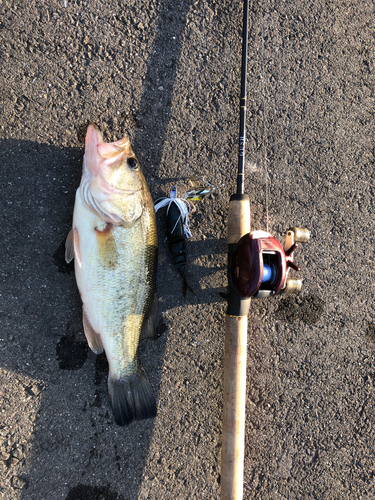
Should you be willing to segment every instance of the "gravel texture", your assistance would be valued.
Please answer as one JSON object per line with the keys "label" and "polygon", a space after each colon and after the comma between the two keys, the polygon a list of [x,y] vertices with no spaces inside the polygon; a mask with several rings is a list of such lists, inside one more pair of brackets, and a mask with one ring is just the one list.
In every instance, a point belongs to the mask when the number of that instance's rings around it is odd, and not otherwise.
{"label": "gravel texture", "polygon": [[[220,470],[224,326],[225,304],[218,294],[226,288],[226,224],[229,196],[234,192],[237,157],[242,19],[241,1],[129,0],[65,0],[0,0],[1,79],[0,159],[2,167],[1,205],[0,460],[0,498],[7,500],[167,500],[216,499],[220,497]],[[252,229],[267,229],[267,206],[270,232],[282,241],[289,226],[308,226],[312,239],[295,253],[304,285],[300,295],[252,302],[249,318],[244,496],[245,500],[367,500],[375,498],[374,419],[375,370],[374,239],[375,148],[374,91],[375,85],[374,2],[349,0],[263,1],[263,52],[261,2],[250,2],[248,85],[246,189],[251,198]],[[141,358],[157,397],[158,417],[120,428],[113,421],[106,388],[107,365],[104,356],[95,356],[87,347],[82,328],[80,300],[72,266],[64,262],[64,241],[70,229],[75,192],[80,181],[85,129],[92,121],[100,127],[106,140],[116,140],[129,133],[154,199],[167,195],[177,181],[179,193],[203,183],[193,175],[203,177],[217,188],[209,198],[195,203],[191,219],[192,238],[187,243],[189,280],[197,295],[182,296],[182,284],[165,244],[165,212],[157,213],[160,248],[158,276],[158,339],[141,343]],[[264,162],[265,122],[267,157]]]}

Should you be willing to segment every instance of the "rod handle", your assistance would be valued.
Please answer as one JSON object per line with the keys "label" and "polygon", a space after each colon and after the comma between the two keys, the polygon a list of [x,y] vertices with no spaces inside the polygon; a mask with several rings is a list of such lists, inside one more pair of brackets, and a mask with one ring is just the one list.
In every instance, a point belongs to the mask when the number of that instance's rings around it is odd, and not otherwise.
{"label": "rod handle", "polygon": [[241,195],[232,195],[229,202],[228,221],[228,230],[227,239],[228,245],[237,244],[241,237],[250,232],[250,203],[248,195],[245,194]]}
{"label": "rod handle", "polygon": [[248,316],[226,316],[225,325],[225,349],[224,372],[223,407],[222,455],[221,464],[221,500],[242,500],[243,496],[244,441],[245,433],[246,380],[247,333]]}

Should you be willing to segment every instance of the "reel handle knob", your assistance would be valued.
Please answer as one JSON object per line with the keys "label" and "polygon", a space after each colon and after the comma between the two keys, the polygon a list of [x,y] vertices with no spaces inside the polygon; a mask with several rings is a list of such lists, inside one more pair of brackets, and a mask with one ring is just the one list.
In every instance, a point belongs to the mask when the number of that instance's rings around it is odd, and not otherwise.
{"label": "reel handle knob", "polygon": [[287,279],[286,283],[285,288],[280,291],[283,293],[292,294],[296,294],[300,292],[302,288],[302,280],[300,279]]}
{"label": "reel handle knob", "polygon": [[293,231],[294,235],[294,242],[299,243],[304,243],[310,240],[310,231],[306,228],[294,227],[289,230],[289,231]]}

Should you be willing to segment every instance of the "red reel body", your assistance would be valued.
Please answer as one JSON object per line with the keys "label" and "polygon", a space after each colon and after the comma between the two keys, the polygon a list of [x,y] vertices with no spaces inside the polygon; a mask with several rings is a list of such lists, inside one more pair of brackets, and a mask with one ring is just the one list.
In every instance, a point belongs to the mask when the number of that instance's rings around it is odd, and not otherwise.
{"label": "red reel body", "polygon": [[237,245],[232,255],[230,269],[230,278],[237,293],[242,297],[268,297],[287,289],[294,292],[300,290],[302,284],[300,280],[291,280],[288,288],[287,276],[290,268],[300,271],[294,263],[294,252],[297,247],[296,241],[308,241],[310,234],[306,229],[294,228],[288,231],[284,248],[271,234],[263,231],[254,231],[243,236]]}

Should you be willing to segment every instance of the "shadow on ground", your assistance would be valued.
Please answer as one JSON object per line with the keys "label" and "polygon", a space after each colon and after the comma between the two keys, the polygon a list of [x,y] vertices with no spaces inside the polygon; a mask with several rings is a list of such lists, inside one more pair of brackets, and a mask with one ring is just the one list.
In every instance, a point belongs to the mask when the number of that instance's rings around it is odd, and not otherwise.
{"label": "shadow on ground", "polygon": [[[75,190],[80,180],[83,150],[79,148],[59,148],[49,145],[13,140],[1,140],[0,145],[1,162],[5,166],[3,179],[7,190],[0,201],[2,216],[3,279],[2,298],[2,368],[34,380],[43,391],[25,387],[26,396],[40,399],[39,411],[32,422],[32,453],[23,459],[24,472],[13,475],[12,484],[25,491],[24,499],[47,498],[57,488],[59,492],[68,491],[67,500],[86,498],[136,498],[142,481],[142,472],[152,437],[154,421],[136,422],[126,429],[114,424],[108,400],[106,382],[108,368],[105,356],[95,356],[88,348],[82,331],[80,298],[75,284],[73,265],[64,263],[64,239],[70,229]],[[197,296],[190,295],[184,301],[180,290],[180,279],[162,240],[160,258],[163,262],[158,278],[160,303],[157,340],[142,342],[139,354],[158,398],[168,330],[163,313],[182,304],[203,304],[220,300],[218,293],[225,278],[225,241],[208,239],[188,242],[189,272]],[[289,322],[297,317],[303,321],[308,316],[313,324],[321,314],[322,303],[315,298],[298,303],[294,297],[282,300],[278,311],[280,319]],[[119,484],[125,480],[128,493],[125,497],[112,491],[108,474]],[[9,453],[8,466],[14,466],[20,443],[14,442]],[[101,470],[103,459],[114,464],[112,472]],[[139,473],[131,478],[126,475],[129,463]],[[219,280],[209,278],[219,272]],[[51,477],[55,477],[55,484],[50,483]]]}
{"label": "shadow on ground", "polygon": [[[77,500],[82,498],[131,499],[137,498],[153,428],[153,420],[133,423],[129,428],[119,428],[114,424],[108,401],[106,383],[108,368],[104,355],[95,357],[89,350],[83,335],[81,323],[81,305],[74,278],[73,266],[64,263],[64,239],[70,230],[75,191],[80,182],[83,148],[61,148],[50,145],[12,139],[0,141],[0,153],[3,170],[4,193],[0,202],[2,215],[3,305],[1,314],[3,319],[3,369],[36,380],[45,389],[37,394],[40,399],[39,410],[32,423],[32,455],[24,458],[24,472],[12,477],[12,485],[23,491],[24,499],[61,497],[63,491],[68,491],[66,500]],[[164,85],[163,100],[171,101],[176,69],[183,39],[182,35],[190,2],[185,2],[179,13],[179,22],[173,22],[173,46],[171,45],[170,12],[166,4],[160,13],[154,46],[164,46],[164,53],[154,53],[149,61],[141,107],[137,115],[137,128],[133,140],[135,150],[143,151],[147,134],[155,125],[156,115],[159,141],[153,149],[153,161],[157,166],[161,157],[169,116],[158,112],[161,98],[149,89],[155,84]],[[143,342],[140,355],[157,397],[160,385],[167,326],[161,316],[158,325],[159,340]],[[112,491],[107,471],[101,470],[101,460],[107,454],[112,455],[117,483],[126,481],[128,493],[124,496]],[[123,476],[129,462],[139,473],[133,477]],[[210,294],[206,291],[196,297],[195,302],[210,300]],[[171,60],[167,74],[161,61]],[[190,250],[202,252],[202,243]],[[9,456],[15,458],[16,442]],[[169,300],[169,308],[174,306],[173,300]],[[49,480],[55,477],[53,484]]]}

